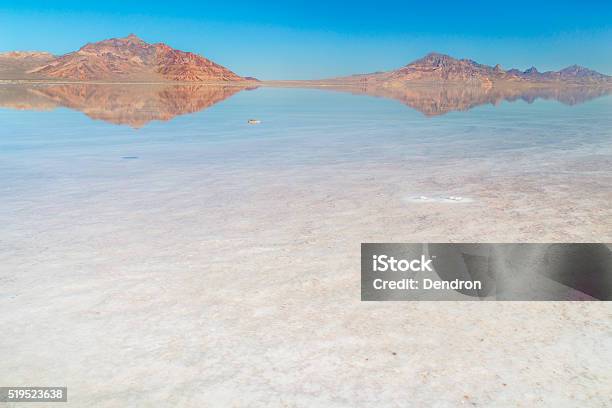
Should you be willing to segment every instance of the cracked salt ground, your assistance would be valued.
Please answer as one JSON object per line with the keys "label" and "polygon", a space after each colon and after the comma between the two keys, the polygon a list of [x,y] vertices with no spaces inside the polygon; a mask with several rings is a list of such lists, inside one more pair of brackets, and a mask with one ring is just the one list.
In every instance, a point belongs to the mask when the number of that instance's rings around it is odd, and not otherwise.
{"label": "cracked salt ground", "polygon": [[459,196],[435,196],[431,197],[427,196],[417,196],[413,197],[409,197],[404,200],[411,203],[470,203],[475,201],[472,198]]}

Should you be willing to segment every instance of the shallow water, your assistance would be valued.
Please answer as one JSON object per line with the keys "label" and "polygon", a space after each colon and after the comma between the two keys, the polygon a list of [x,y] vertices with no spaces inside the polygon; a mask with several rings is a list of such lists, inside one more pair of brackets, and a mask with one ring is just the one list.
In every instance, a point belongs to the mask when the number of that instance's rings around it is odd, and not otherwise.
{"label": "shallow water", "polygon": [[[159,99],[157,94],[121,104],[123,94],[97,89],[29,94],[0,108],[0,301],[3,312],[0,322],[9,332],[0,343],[4,359],[0,382],[19,384],[68,384],[73,405],[142,405],[155,399],[180,405],[215,402],[219,406],[293,402],[304,406],[323,405],[327,394],[334,395],[338,406],[392,405],[408,399],[425,404],[435,396],[451,407],[463,401],[468,388],[471,401],[486,405],[540,404],[542,396],[527,391],[544,388],[549,406],[579,401],[605,404],[605,384],[610,384],[609,307],[602,304],[574,306],[567,304],[418,305],[405,303],[363,305],[359,300],[360,242],[612,242],[612,97],[604,96],[573,105],[542,99],[481,105],[430,117],[396,99],[313,89],[192,90],[196,95]],[[490,343],[487,354],[474,357],[473,344]],[[364,380],[373,369],[382,377],[376,384]],[[464,381],[460,388],[452,380],[459,372]]]}
{"label": "shallow water", "polygon": [[[57,106],[48,111],[0,109],[3,126],[0,138],[2,204],[0,211],[8,225],[23,220],[15,216],[22,202],[43,201],[52,206],[76,205],[75,198],[86,199],[89,194],[110,194],[125,185],[124,198],[149,195],[161,188],[176,185],[173,195],[179,190],[199,196],[203,190],[220,190],[201,205],[230,205],[225,193],[245,196],[251,191],[252,208],[258,208],[255,193],[275,187],[288,203],[303,197],[291,197],[291,189],[300,185],[302,190],[312,190],[313,196],[327,190],[360,203],[360,217],[380,216],[379,207],[369,208],[367,203],[410,209],[405,203],[452,202],[447,197],[466,197],[477,206],[489,207],[492,194],[509,210],[535,205],[534,200],[541,200],[539,207],[557,221],[568,221],[559,208],[574,202],[582,208],[579,221],[605,233],[599,239],[611,237],[609,220],[602,226],[600,216],[609,211],[609,205],[600,205],[611,197],[612,97],[601,97],[571,106],[552,100],[505,102],[429,117],[392,99],[312,89],[201,90],[169,95],[162,103],[146,94],[132,93],[123,106],[110,85],[84,91],[63,84],[61,98],[51,93]],[[592,234],[582,235],[574,228],[575,239],[596,239]],[[170,106],[175,110],[159,114],[150,109]],[[261,119],[260,125],[247,124],[249,118]],[[165,200],[159,191],[153,200]],[[152,117],[164,117],[164,121],[148,120]],[[76,111],[61,105],[77,106]]]}
{"label": "shallow water", "polygon": [[[92,120],[80,113],[58,106],[49,111],[0,110],[4,129],[0,137],[0,147],[5,159],[17,158],[23,162],[23,153],[34,160],[38,157],[64,157],[72,161],[88,157],[92,168],[99,164],[96,160],[113,160],[115,156],[143,154],[152,160],[180,162],[186,166],[190,163],[182,160],[192,158],[200,165],[217,161],[269,165],[319,163],[381,163],[423,159],[486,158],[516,154],[559,152],[566,154],[582,149],[604,153],[609,149],[611,97],[602,97],[572,107],[555,101],[539,100],[530,104],[523,102],[501,102],[499,106],[483,105],[466,112],[452,112],[442,116],[428,117],[391,99],[357,96],[330,91],[262,88],[252,91],[235,90],[224,100],[217,96],[214,101],[208,101],[200,111],[184,114],[185,109],[160,115],[171,119],[161,122],[141,118],[142,114],[157,117],[146,105],[126,113],[121,110],[122,105],[112,111],[108,101],[92,101],[84,106],[72,103],[89,115],[93,110],[108,121]],[[247,125],[247,119],[253,117],[263,121],[258,125]],[[114,126],[109,123],[121,123],[126,126]],[[143,127],[131,129],[130,124]],[[125,114],[119,122],[117,115]]]}

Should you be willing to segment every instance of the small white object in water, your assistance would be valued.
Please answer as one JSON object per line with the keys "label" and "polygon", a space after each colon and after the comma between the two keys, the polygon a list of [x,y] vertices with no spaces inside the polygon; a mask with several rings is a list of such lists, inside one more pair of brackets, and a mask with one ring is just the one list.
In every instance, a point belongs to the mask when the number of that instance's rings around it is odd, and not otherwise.
{"label": "small white object in water", "polygon": [[463,198],[459,196],[451,196],[447,198],[454,201],[459,201],[463,200]]}
{"label": "small white object in water", "polygon": [[429,199],[425,196],[420,196],[419,199],[422,200],[426,200]]}
{"label": "small white object in water", "polygon": [[248,124],[260,124],[261,122],[260,120],[254,119],[249,119],[248,122]]}

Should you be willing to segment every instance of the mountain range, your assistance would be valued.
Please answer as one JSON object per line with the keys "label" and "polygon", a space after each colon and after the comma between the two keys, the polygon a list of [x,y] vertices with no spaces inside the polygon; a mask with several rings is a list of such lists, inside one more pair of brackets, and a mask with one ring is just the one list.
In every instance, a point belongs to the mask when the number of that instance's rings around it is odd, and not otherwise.
{"label": "mountain range", "polygon": [[25,73],[28,71],[44,65],[54,60],[56,57],[50,53],[33,51],[11,51],[13,52],[0,53],[0,78],[5,79],[23,79],[29,76]]}
{"label": "mountain range", "polygon": [[500,65],[492,66],[481,64],[469,59],[457,59],[445,54],[431,53],[424,57],[412,62],[401,68],[392,71],[363,74],[331,79],[332,82],[365,83],[379,84],[389,86],[413,83],[462,84],[485,86],[491,86],[497,83],[531,84],[540,83],[545,85],[564,84],[576,84],[581,85],[598,84],[612,84],[612,77],[608,76],[578,65],[573,65],[558,71],[539,72],[535,67],[522,71],[515,69],[504,70]]}
{"label": "mountain range", "polygon": [[19,52],[0,54],[0,79],[9,75],[7,79],[61,79],[71,81],[165,82],[169,81],[192,82],[231,82],[248,80],[224,67],[194,53],[177,50],[162,43],[150,44],[131,34],[124,38],[115,38],[87,44],[76,51],[57,57],[47,53]]}
{"label": "mountain range", "polygon": [[[60,56],[44,52],[29,52],[17,51],[0,54],[0,79],[133,82],[256,82],[256,78],[239,76],[230,70],[200,55],[175,49],[163,43],[150,44],[132,34],[123,38],[115,38],[87,44],[76,51]],[[556,85],[612,85],[612,77],[597,72],[576,64],[558,71],[539,72],[534,66],[524,71],[516,69],[504,70],[500,65],[492,66],[481,64],[469,59],[458,59],[439,53],[431,53],[396,70],[315,81],[293,81],[303,86],[318,83],[374,84],[378,86],[391,87],[401,86],[413,83],[491,86],[498,84],[528,85],[533,84]]]}

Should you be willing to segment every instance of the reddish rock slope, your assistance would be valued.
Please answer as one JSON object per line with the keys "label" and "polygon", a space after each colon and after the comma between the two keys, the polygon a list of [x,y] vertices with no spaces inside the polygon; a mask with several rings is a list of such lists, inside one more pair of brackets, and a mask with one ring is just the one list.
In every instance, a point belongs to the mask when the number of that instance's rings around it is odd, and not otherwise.
{"label": "reddish rock slope", "polygon": [[150,44],[133,35],[127,37],[111,39],[85,45],[77,51],[59,57],[42,66],[30,70],[29,74],[46,78],[61,78],[71,80],[89,81],[96,80],[123,81],[136,80],[201,82],[202,81],[241,81],[246,80],[228,69],[194,53],[177,50],[162,43]]}

